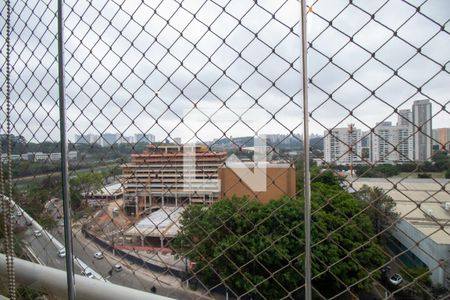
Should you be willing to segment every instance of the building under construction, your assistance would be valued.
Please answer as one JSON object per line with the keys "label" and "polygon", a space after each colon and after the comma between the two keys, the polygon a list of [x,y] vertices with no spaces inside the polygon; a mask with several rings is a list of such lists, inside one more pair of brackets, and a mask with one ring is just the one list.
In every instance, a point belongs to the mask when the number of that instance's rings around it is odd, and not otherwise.
{"label": "building under construction", "polygon": [[170,144],[163,145],[149,145],[143,154],[131,154],[131,162],[122,166],[124,181],[124,208],[127,215],[139,217],[144,212],[148,213],[152,210],[164,206],[179,206],[190,203],[210,203],[219,197],[220,187],[218,176],[218,170],[223,164],[227,156],[226,152],[210,152],[206,145],[198,145],[191,147],[190,151],[186,152],[186,147]]}

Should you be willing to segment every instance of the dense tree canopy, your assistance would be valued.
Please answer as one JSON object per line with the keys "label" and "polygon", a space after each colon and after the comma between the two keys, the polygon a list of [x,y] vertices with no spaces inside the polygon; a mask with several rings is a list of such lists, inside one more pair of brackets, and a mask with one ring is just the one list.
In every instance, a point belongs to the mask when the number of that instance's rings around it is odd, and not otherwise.
{"label": "dense tree canopy", "polygon": [[[196,263],[195,274],[201,281],[209,286],[218,285],[222,282],[237,295],[248,295],[255,299],[280,299],[292,292],[292,297],[301,300],[304,269],[304,257],[303,199],[299,198],[292,199],[284,198],[264,204],[243,198],[233,198],[219,201],[209,207],[196,205],[188,207],[183,214],[181,231],[172,244],[175,250]],[[369,274],[384,263],[386,258],[375,240],[368,239],[375,234],[371,220],[362,210],[364,206],[359,201],[336,185],[332,186],[321,183],[314,183],[312,187],[312,201],[314,214],[312,215],[313,259],[313,285],[322,295],[331,296],[343,291],[349,285],[361,289],[370,289],[373,279],[380,275],[375,271],[370,279]]]}
{"label": "dense tree canopy", "polygon": [[363,205],[367,206],[366,212],[369,216],[372,221],[374,228],[375,232],[378,233],[382,232],[396,221],[398,217],[398,213],[395,210],[395,203],[392,197],[389,196],[382,188],[378,187],[370,187],[366,185],[363,185],[356,195],[358,199],[362,200]]}
{"label": "dense tree canopy", "polygon": [[48,229],[54,228],[57,224],[48,214],[45,209],[45,205],[51,198],[57,198],[61,196],[61,179],[57,176],[46,176],[41,180],[27,185],[24,189],[20,190],[14,186],[13,193],[13,198],[28,214],[45,228]]}
{"label": "dense tree canopy", "polygon": [[395,165],[387,164],[378,164],[380,165],[373,166],[365,165],[357,166],[355,167],[356,175],[362,177],[390,177],[398,175],[400,172],[399,168]]}
{"label": "dense tree canopy", "polygon": [[[375,166],[363,165],[359,166],[355,166],[356,174],[362,177],[389,177],[399,175],[400,172],[419,172],[423,173],[434,172],[447,172],[450,168],[450,156],[448,155],[448,151],[436,151],[431,157],[430,161],[426,161],[421,163],[417,163],[413,162],[393,165],[389,164],[380,164]],[[427,177],[422,177],[423,178],[429,178]]]}
{"label": "dense tree canopy", "polygon": [[76,210],[82,205],[82,200],[88,197],[92,193],[99,191],[103,186],[105,178],[105,174],[101,172],[86,172],[82,173],[79,173],[74,177],[70,179],[70,187],[71,191],[70,191],[73,209]]}

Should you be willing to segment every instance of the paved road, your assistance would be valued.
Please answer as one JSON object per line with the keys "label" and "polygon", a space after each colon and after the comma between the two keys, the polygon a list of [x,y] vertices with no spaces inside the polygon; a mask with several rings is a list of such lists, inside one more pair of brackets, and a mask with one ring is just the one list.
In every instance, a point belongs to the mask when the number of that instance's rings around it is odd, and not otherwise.
{"label": "paved road", "polygon": [[[73,243],[74,256],[81,260],[81,263],[75,263],[75,272],[81,275],[82,267],[86,265],[93,270],[94,276],[97,273],[112,283],[150,292],[153,286],[157,288],[157,294],[177,299],[211,299],[193,291],[182,288],[179,280],[172,276],[156,273],[142,267],[131,264],[128,260],[123,260],[102,249],[98,245],[82,236],[81,232],[73,230],[74,234]],[[34,231],[42,229],[40,225],[34,220],[30,226],[26,225],[28,217],[24,211],[24,215],[15,217],[17,226],[24,227],[25,231],[23,236],[23,240],[25,244],[42,264],[62,270],[65,270],[65,258],[58,257],[58,252],[64,242],[63,233],[63,227],[60,226],[48,234],[44,229],[41,236],[35,236]],[[121,264],[124,269],[120,272],[113,271],[111,267],[116,264]],[[93,258],[95,252],[104,252],[104,259],[99,259]],[[21,208],[16,207],[16,211]]]}
{"label": "paved road", "polygon": [[[81,231],[74,235],[73,241],[74,255],[83,260],[89,267],[93,269],[109,281],[113,283],[133,288],[150,292],[153,285],[157,290],[157,294],[178,299],[212,299],[207,297],[202,298],[200,293],[195,293],[191,291],[180,288],[180,283],[177,278],[170,276],[165,276],[159,273],[153,272],[137,265],[132,265],[128,260],[122,259],[103,249],[93,242],[83,237]],[[124,269],[120,272],[112,271],[110,277],[109,273],[115,264],[120,264]],[[99,260],[93,257],[95,252],[103,252],[104,258]],[[57,232],[52,232],[57,239],[62,239],[62,231],[57,229]],[[179,286],[177,288],[171,286]]]}
{"label": "paved road", "polygon": [[[31,227],[26,225],[26,218],[22,216],[23,217],[16,217],[17,223],[16,221],[17,226],[25,228],[23,236],[23,241],[26,247],[28,247],[34,255],[42,264],[62,270],[66,270],[65,259],[64,257],[59,257],[58,254],[60,247],[57,246],[53,240],[54,238],[45,231],[41,231],[37,223],[32,223]],[[81,268],[75,263],[75,269],[76,273],[81,274]],[[40,236],[35,236],[34,231],[39,230],[43,234]]]}

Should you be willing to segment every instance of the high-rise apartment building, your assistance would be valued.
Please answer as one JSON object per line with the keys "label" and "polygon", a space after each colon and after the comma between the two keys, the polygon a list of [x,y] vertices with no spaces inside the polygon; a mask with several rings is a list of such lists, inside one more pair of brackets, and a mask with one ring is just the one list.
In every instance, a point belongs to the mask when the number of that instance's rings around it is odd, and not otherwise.
{"label": "high-rise apartment building", "polygon": [[371,132],[369,131],[364,131],[366,132],[362,132],[361,145],[361,157],[364,162],[371,162],[372,160],[373,155],[372,146],[372,140],[373,136]]}
{"label": "high-rise apartment building", "polygon": [[118,142],[120,138],[120,134],[118,133],[103,133],[102,136],[102,140],[101,145],[105,147],[108,147],[117,143],[119,143]]}
{"label": "high-rise apartment building", "polygon": [[101,142],[100,136],[96,134],[83,134],[79,135],[75,135],[75,143],[84,144],[100,144]]}
{"label": "high-rise apartment building", "polygon": [[397,111],[398,117],[397,123],[394,127],[391,122],[385,122],[377,123],[372,132],[366,132],[362,135],[360,130],[351,125],[347,128],[337,128],[330,131],[325,131],[324,140],[324,158],[326,162],[346,165],[370,161],[373,163],[405,163],[413,161],[425,161],[431,158],[434,145],[434,150],[445,149],[450,150],[449,138],[450,134],[450,129],[446,128],[441,128],[436,130],[432,130],[432,109],[430,100],[415,100],[411,109],[402,109]]}
{"label": "high-rise apartment building", "polygon": [[398,163],[411,161],[413,157],[413,146],[411,132],[411,126],[406,122],[402,123],[400,117],[397,126],[393,126],[391,122],[385,122],[377,123],[374,129],[374,133],[372,137],[372,151],[373,155],[372,160],[373,163]]}
{"label": "high-rise apartment building", "polygon": [[154,135],[149,133],[139,133],[134,135],[134,142],[137,143],[145,143],[150,144],[155,142],[156,140]]}
{"label": "high-rise apartment building", "polygon": [[397,126],[412,126],[412,113],[410,109],[400,109],[402,110],[398,110],[398,117]]}
{"label": "high-rise apartment building", "polygon": [[360,163],[362,154],[361,141],[362,135],[360,129],[356,129],[353,124],[349,124],[346,128],[336,128],[329,131],[325,131],[324,136],[324,160],[329,163],[340,165],[348,165]]}
{"label": "high-rise apartment building", "polygon": [[432,152],[432,111],[431,102],[428,100],[417,100],[413,102],[412,110],[413,132],[414,161],[425,161],[431,158]]}

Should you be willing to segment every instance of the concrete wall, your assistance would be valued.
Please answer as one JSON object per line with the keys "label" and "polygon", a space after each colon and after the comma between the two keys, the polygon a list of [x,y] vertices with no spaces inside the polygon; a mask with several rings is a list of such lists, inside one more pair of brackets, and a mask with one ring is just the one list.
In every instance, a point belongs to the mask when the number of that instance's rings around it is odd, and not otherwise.
{"label": "concrete wall", "polygon": [[[450,254],[450,245],[446,244],[438,244],[406,220],[401,220],[396,226],[397,228],[392,231],[394,237],[407,248],[432,270],[431,277],[433,285],[440,285],[445,286],[448,290],[450,287],[450,281],[446,277],[450,276],[450,261],[448,261]],[[440,260],[447,260],[447,262],[440,266],[438,266]],[[419,247],[415,245],[419,242]]]}
{"label": "concrete wall", "polygon": [[231,197],[234,195],[240,197],[247,196],[250,198],[255,198],[261,202],[265,203],[273,199],[276,199],[286,195],[290,197],[295,196],[296,192],[295,167],[278,167],[272,166],[267,168],[267,192],[255,192],[248,187],[236,174],[232,169],[225,167],[219,169],[219,177],[221,185],[221,198],[227,197]]}

